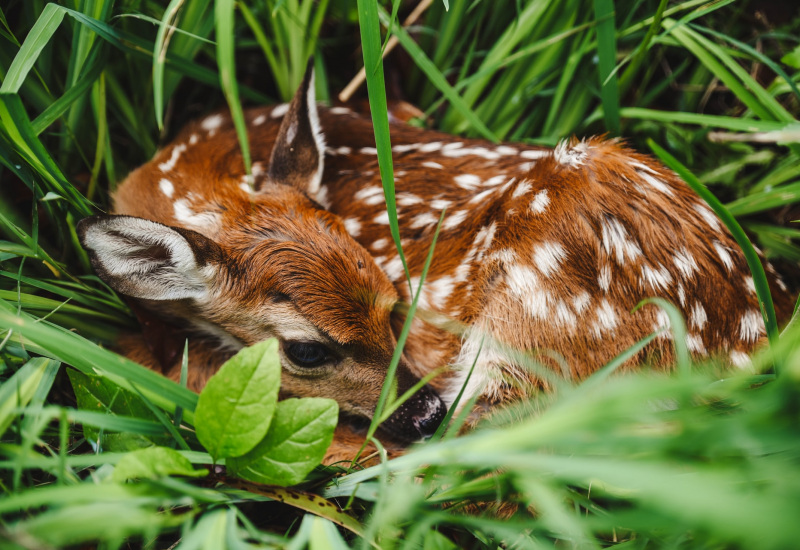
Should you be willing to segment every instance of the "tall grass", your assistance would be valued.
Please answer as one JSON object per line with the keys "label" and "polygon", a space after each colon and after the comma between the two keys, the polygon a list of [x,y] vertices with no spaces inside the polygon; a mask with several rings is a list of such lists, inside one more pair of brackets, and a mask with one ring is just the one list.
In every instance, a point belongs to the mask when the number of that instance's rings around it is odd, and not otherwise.
{"label": "tall grass", "polygon": [[[385,69],[401,67],[405,96],[426,111],[429,125],[450,132],[551,145],[568,135],[620,134],[646,150],[648,138],[709,186],[770,257],[800,261],[799,228],[779,222],[800,218],[793,208],[800,197],[800,91],[800,18],[771,25],[754,24],[755,3],[723,1],[498,0],[433,2],[422,21],[404,30],[391,6],[364,0],[171,1],[168,5],[144,0],[47,3],[42,0],[10,1],[0,8],[0,230],[0,515],[0,541],[10,549],[76,545],[211,548],[256,546],[304,548],[352,547],[719,547],[786,548],[797,544],[800,495],[798,412],[800,369],[800,329],[795,322],[780,336],[771,328],[771,350],[755,357],[753,371],[721,374],[715,365],[698,365],[670,376],[647,372],[609,377],[617,362],[580,384],[564,382],[557,392],[494,414],[469,436],[443,437],[374,468],[320,468],[296,491],[257,486],[216,472],[204,479],[170,475],[126,483],[113,477],[114,467],[135,448],[155,442],[175,448],[194,465],[210,464],[190,430],[198,396],[107,349],[119,331],[137,328],[125,303],[93,275],[74,231],[78,219],[107,208],[109,190],[189,119],[227,103],[235,115],[246,104],[287,100],[301,78],[308,56],[316,56],[318,97],[333,97],[364,64],[385,191],[396,234],[390,146],[381,51],[389,28],[401,45]],[[66,372],[77,372],[72,382],[97,399],[98,411],[77,410]],[[104,379],[102,392],[85,380]]]}

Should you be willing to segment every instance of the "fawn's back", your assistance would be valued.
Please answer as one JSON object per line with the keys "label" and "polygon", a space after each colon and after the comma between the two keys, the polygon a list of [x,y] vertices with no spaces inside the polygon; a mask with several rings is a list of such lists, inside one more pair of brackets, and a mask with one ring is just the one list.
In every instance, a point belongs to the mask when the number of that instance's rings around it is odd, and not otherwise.
{"label": "fawn's back", "polygon": [[[687,346],[696,355],[716,354],[741,366],[765,331],[750,272],[738,246],[716,216],[679,178],[659,164],[611,140],[566,141],[553,150],[459,138],[398,123],[392,127],[396,198],[402,243],[415,291],[442,211],[446,212],[419,304],[423,314],[414,323],[403,355],[410,381],[440,366],[452,365],[451,373],[434,384],[451,402],[475,364],[466,396],[479,392],[489,402],[518,397],[542,382],[532,375],[521,352],[557,369],[566,364],[573,377],[584,377],[650,333],[669,325],[667,313],[653,304],[631,312],[644,298],[662,297],[677,305],[687,319]],[[164,314],[191,320],[197,328],[222,340],[249,343],[282,325],[293,325],[297,336],[278,336],[291,341],[322,341],[340,357],[352,355],[351,370],[339,369],[333,377],[345,380],[315,391],[313,384],[292,386],[294,394],[348,393],[351,405],[373,391],[388,363],[402,320],[397,303],[411,302],[411,291],[391,236],[370,120],[344,107],[316,110],[311,101],[298,113],[297,96],[292,104],[253,109],[246,113],[253,160],[253,182],[246,177],[235,132],[228,115],[214,114],[185,128],[176,140],[122,185],[115,196],[115,211],[202,235],[205,248],[218,247],[207,261],[227,264],[210,291],[189,297],[192,305],[173,298]],[[672,334],[666,330],[632,360],[667,365],[673,360]],[[786,304],[784,288],[776,286],[777,304]],[[324,161],[318,128],[325,134]],[[252,319],[269,319],[264,328]]]}

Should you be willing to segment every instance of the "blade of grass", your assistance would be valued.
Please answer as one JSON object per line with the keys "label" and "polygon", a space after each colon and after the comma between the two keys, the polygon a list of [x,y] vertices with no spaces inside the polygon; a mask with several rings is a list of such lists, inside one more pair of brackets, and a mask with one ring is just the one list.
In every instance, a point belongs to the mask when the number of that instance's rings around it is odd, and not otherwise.
{"label": "blade of grass", "polygon": [[392,155],[382,58],[380,54],[381,46],[379,21],[377,3],[372,0],[358,0],[357,5],[369,102],[375,137],[378,161],[389,220],[390,231],[410,287],[411,286],[409,269],[402,248],[397,217]]}
{"label": "blade of grass", "polygon": [[598,66],[601,89],[601,98],[606,126],[613,137],[620,134],[620,118],[619,111],[620,107],[618,83],[616,76],[612,74],[616,65],[616,53],[615,24],[614,19],[615,11],[614,0],[594,0],[595,17],[596,21]]}

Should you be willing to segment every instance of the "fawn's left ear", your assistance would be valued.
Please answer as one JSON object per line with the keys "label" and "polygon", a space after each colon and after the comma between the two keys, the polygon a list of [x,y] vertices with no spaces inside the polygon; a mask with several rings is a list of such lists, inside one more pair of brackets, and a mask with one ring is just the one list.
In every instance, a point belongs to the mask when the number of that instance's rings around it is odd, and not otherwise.
{"label": "fawn's left ear", "polygon": [[313,60],[310,60],[302,82],[291,102],[288,110],[282,121],[271,156],[268,176],[271,182],[293,185],[313,197],[319,189],[323,171],[325,143],[321,131],[315,98]]}

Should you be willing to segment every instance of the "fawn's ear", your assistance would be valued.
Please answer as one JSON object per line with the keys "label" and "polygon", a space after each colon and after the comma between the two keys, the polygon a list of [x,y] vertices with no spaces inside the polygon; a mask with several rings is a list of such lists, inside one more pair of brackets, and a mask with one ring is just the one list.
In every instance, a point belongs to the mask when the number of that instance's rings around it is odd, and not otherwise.
{"label": "fawn's ear", "polygon": [[153,300],[202,299],[207,296],[209,285],[218,271],[222,256],[222,252],[218,245],[206,237],[194,231],[166,226],[149,220],[127,216],[94,216],[80,221],[77,226],[79,238],[89,254],[91,262],[97,274],[115,290],[132,297]]}
{"label": "fawn's ear", "polygon": [[268,176],[271,182],[293,185],[313,197],[319,189],[323,171],[325,143],[320,126],[315,97],[313,64],[310,60],[302,82],[291,102],[288,110],[282,121],[271,156]]}

